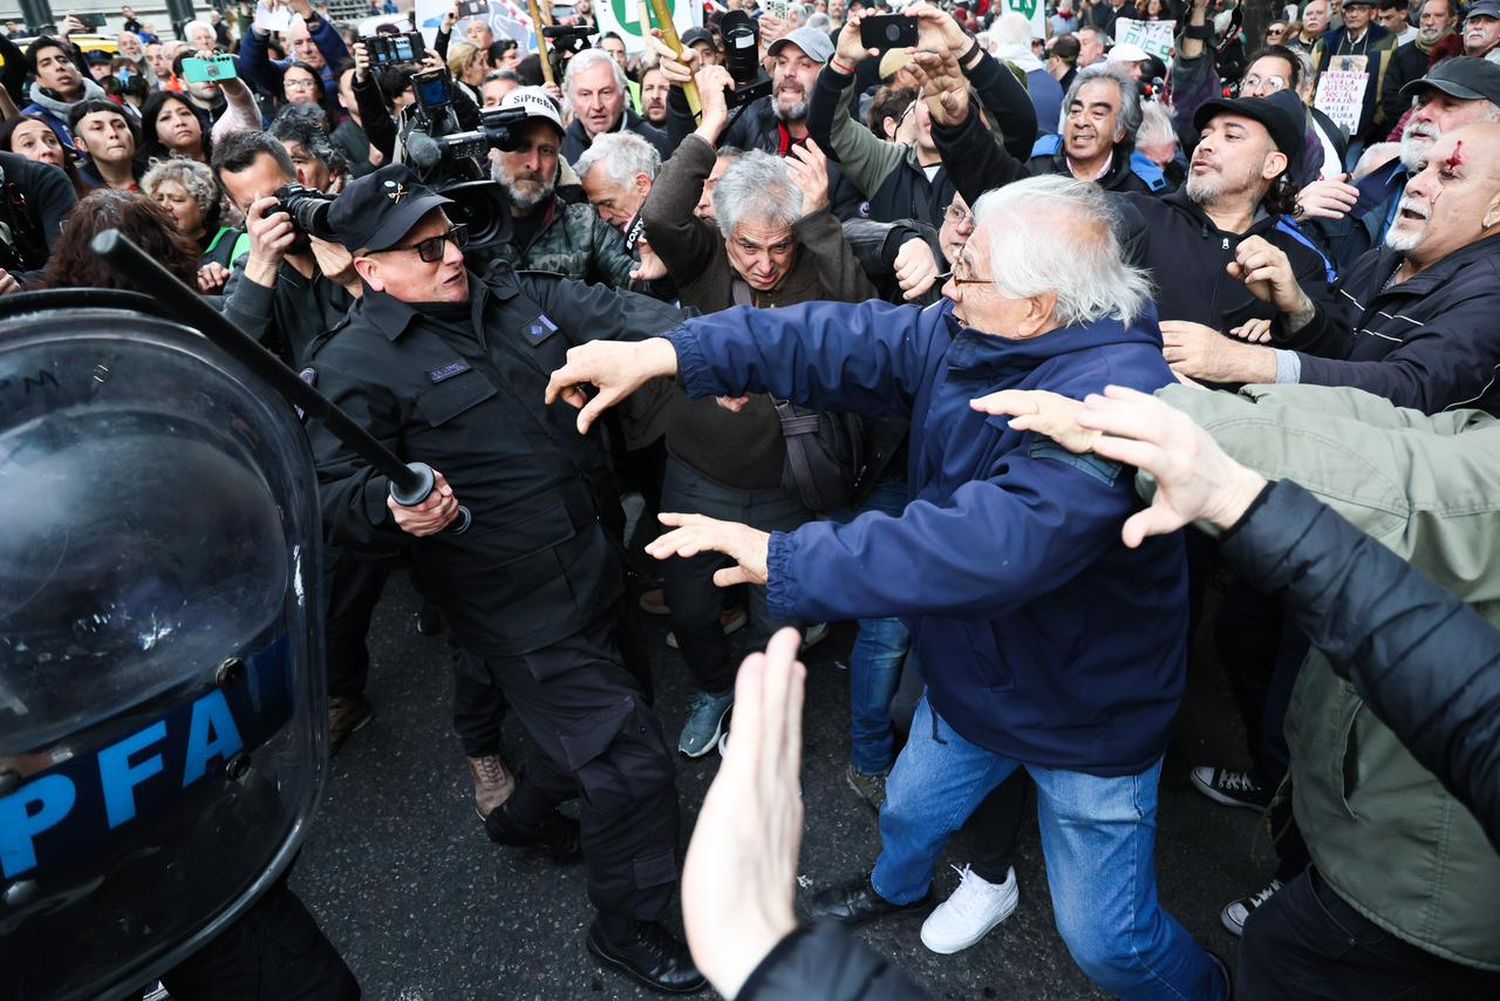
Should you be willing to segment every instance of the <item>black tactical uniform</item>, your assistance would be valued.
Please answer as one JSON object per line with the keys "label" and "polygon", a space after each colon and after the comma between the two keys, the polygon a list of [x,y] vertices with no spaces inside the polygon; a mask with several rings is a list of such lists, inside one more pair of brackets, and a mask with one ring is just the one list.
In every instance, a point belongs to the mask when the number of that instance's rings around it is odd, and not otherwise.
{"label": "black tactical uniform", "polygon": [[[624,577],[620,546],[600,521],[611,500],[608,466],[597,432],[579,436],[572,407],[543,405],[544,387],[570,347],[585,340],[647,337],[679,325],[683,315],[658,301],[554,276],[501,270],[484,281],[470,271],[467,304],[408,304],[369,288],[341,326],[314,347],[309,361],[318,388],[405,459],[424,461],[443,474],[474,520],[468,531],[415,538],[403,534],[387,508],[388,482],[318,425],[308,428],[321,478],[324,522],[336,542],[358,549],[386,549],[392,542],[409,544],[423,593],[438,605],[465,662],[464,668],[498,684],[539,751],[528,762],[516,794],[486,822],[500,814],[542,825],[560,801],[582,793],[580,824],[591,899],[611,933],[626,936],[635,921],[658,921],[674,898],[678,871],[678,816],[673,762],[641,681],[620,653]],[[355,182],[334,208],[334,229],[349,218],[351,249],[367,244],[371,213],[411,213],[413,201],[428,214],[445,201],[414,185],[397,197],[391,181],[411,176],[397,164]],[[401,223],[407,233],[421,218]]]}

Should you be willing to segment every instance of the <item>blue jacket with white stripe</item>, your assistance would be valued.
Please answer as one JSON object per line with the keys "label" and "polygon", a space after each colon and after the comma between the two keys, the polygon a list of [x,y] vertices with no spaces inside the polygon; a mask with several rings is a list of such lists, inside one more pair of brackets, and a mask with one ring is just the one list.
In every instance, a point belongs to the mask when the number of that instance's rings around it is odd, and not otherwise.
{"label": "blue jacket with white stripe", "polygon": [[1313,321],[1289,338],[1275,327],[1276,346],[1299,350],[1301,383],[1359,388],[1402,406],[1431,414],[1455,408],[1475,408],[1500,416],[1500,251],[1500,236],[1491,236],[1456,251],[1406,281],[1386,287],[1404,255],[1383,247],[1366,252],[1335,287],[1333,306],[1319,305]]}
{"label": "blue jacket with white stripe", "polygon": [[1044,389],[1077,399],[1113,383],[1149,392],[1171,382],[1154,314],[1127,326],[1112,320],[1060,329],[1035,338],[1014,341],[962,327],[946,301],[926,308],[815,303],[771,310],[737,308],[692,320],[668,335],[678,352],[680,380],[692,398],[767,392],[816,409],[910,416],[909,504],[899,517],[867,512],[846,525],[820,520],[770,539],[768,600],[775,618],[810,621],[901,615],[911,627],[933,708],[969,741],[1022,762],[1102,775],[1137,774],[1162,755],[1185,682],[1187,614],[1185,564],[1180,533],[1153,539],[1133,551],[1121,543],[1120,526],[1138,506],[1130,471],[1104,459],[1070,454],[1048,438],[1011,429],[1007,419],[975,412],[969,400],[1001,389]]}

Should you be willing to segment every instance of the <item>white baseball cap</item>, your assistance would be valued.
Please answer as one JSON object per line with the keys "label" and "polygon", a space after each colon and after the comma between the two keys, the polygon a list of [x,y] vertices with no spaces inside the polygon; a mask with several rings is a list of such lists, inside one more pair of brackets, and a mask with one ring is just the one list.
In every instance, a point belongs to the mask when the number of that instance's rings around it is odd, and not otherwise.
{"label": "white baseball cap", "polygon": [[1142,48],[1132,42],[1116,43],[1108,52],[1107,61],[1113,63],[1120,63],[1143,62],[1151,58]]}
{"label": "white baseball cap", "polygon": [[528,119],[535,118],[546,120],[556,128],[561,135],[566,133],[558,110],[551,97],[543,88],[535,86],[523,86],[513,90],[503,96],[499,105],[500,109],[520,108],[525,111]]}

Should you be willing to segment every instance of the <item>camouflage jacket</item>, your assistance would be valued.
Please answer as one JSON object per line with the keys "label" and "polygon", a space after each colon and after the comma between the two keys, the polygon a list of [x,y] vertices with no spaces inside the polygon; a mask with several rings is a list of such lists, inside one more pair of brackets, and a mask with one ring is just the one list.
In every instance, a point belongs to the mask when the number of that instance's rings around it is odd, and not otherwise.
{"label": "camouflage jacket", "polygon": [[569,203],[554,197],[541,211],[547,212],[547,221],[524,248],[513,241],[487,248],[482,255],[490,263],[503,262],[516,271],[541,271],[611,287],[632,288],[630,272],[640,265],[626,248],[621,234],[599,217],[593,207],[585,203]]}

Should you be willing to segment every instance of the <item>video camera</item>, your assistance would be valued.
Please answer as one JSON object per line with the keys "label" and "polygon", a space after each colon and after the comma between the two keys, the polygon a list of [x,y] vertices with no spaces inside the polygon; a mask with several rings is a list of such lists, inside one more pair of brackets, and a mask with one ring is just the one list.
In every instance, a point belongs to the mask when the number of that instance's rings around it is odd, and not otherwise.
{"label": "video camera", "polygon": [[757,23],[743,10],[733,10],[724,14],[720,22],[720,29],[724,44],[725,66],[735,84],[735,90],[725,93],[727,106],[731,109],[745,105],[771,93],[772,81],[762,69],[759,59],[759,29]]}
{"label": "video camera", "polygon": [[485,108],[481,113],[481,127],[475,130],[435,136],[423,131],[415,129],[406,136],[406,159],[417,171],[427,172],[445,160],[452,162],[467,159],[484,159],[490,149],[512,152],[518,147],[517,128],[527,120],[524,108]]}
{"label": "video camera", "polygon": [[561,81],[565,75],[567,62],[575,55],[591,47],[589,39],[597,30],[590,25],[566,26],[554,25],[542,27],[542,34],[548,43],[548,56],[553,69],[555,78]]}
{"label": "video camera", "polygon": [[511,236],[510,206],[503,187],[491,180],[483,165],[489,150],[514,151],[520,143],[519,130],[528,118],[523,108],[491,108],[481,111],[480,128],[464,132],[435,134],[416,127],[406,135],[405,160],[424,177],[437,179],[429,181],[434,190],[454,201],[448,210],[451,221],[466,223],[470,236],[469,249],[478,250],[509,240]]}

